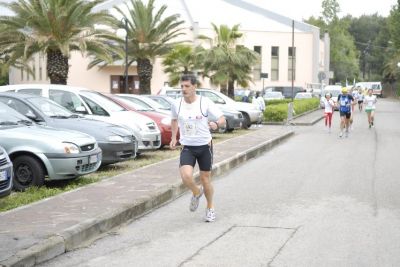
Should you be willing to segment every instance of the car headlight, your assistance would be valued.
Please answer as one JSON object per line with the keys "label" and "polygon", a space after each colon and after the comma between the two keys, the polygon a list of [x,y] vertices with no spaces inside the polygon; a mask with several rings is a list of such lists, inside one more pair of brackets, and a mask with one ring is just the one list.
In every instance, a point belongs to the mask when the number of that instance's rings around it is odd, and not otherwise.
{"label": "car headlight", "polygon": [[62,144],[63,146],[64,152],[67,154],[78,154],[80,151],[78,146],[74,144],[70,143],[64,143]]}
{"label": "car headlight", "polygon": [[123,142],[124,140],[121,136],[115,135],[111,136],[108,136],[108,141],[111,142]]}
{"label": "car headlight", "polygon": [[162,119],[161,122],[163,124],[169,126],[171,125],[171,118],[167,117],[166,117]]}

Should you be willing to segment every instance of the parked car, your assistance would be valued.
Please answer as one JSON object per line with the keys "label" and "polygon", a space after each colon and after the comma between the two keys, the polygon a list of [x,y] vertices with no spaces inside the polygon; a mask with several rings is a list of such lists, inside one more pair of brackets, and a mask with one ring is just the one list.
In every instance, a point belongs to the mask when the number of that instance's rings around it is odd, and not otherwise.
{"label": "parked car", "polygon": [[161,105],[157,102],[144,96],[131,94],[115,94],[120,98],[124,98],[129,100],[130,101],[157,112],[162,113],[169,116],[171,115],[169,109]]}
{"label": "parked car", "polygon": [[160,113],[150,107],[143,102],[137,101],[136,102],[136,98],[126,98],[119,95],[107,95],[111,100],[117,103],[125,108],[125,109],[130,110],[137,112],[154,120],[160,130],[161,136],[161,147],[170,144],[172,135],[171,124],[171,116],[163,113]]}
{"label": "parked car", "polygon": [[[233,100],[227,96],[215,90],[209,89],[199,88],[195,90],[197,94],[207,97],[215,103],[220,107],[222,111],[226,108],[230,110],[239,111],[242,113],[243,118],[243,122],[242,124],[243,128],[249,128],[252,123],[256,123],[261,120],[262,112],[255,107],[252,103],[238,102]],[[164,91],[166,95],[170,95],[174,96],[180,95],[181,89],[170,88],[172,89],[165,89]]]}
{"label": "parked car", "polygon": [[101,150],[94,138],[86,134],[76,131],[64,130],[37,125],[18,112],[4,104],[0,102],[0,144],[7,152],[13,164],[14,173],[13,180],[13,187],[18,190],[23,190],[31,186],[42,186],[46,177],[50,180],[70,179],[96,171],[100,166],[102,158]]}
{"label": "parked car", "polygon": [[133,133],[138,143],[138,153],[150,150],[157,150],[161,145],[161,140],[160,131],[154,121],[147,117],[139,114],[135,112],[129,111],[97,92],[81,87],[76,87],[63,85],[45,84],[20,84],[16,85],[0,86],[0,92],[9,91],[14,91],[20,93],[26,93],[40,95],[51,99],[72,112],[81,114],[87,118],[104,121],[114,124],[120,125],[124,127],[128,127]]}
{"label": "parked car", "polygon": [[13,166],[11,161],[7,153],[4,148],[0,146],[0,197],[8,196],[11,192],[12,187],[13,171]]}
{"label": "parked car", "polygon": [[40,96],[16,93],[0,93],[0,101],[32,120],[41,125],[64,129],[80,131],[94,137],[102,151],[102,165],[110,164],[134,158],[136,156],[137,144],[136,139],[129,130],[123,127],[105,122],[94,120],[84,118],[73,113],[51,100]]}
{"label": "parked car", "polygon": [[263,96],[264,100],[266,101],[275,100],[279,100],[284,99],[284,97],[282,93],[280,92],[271,91],[269,92],[265,92]]}
{"label": "parked car", "polygon": [[155,101],[161,105],[162,106],[169,111],[171,110],[171,105],[173,104],[174,100],[174,98],[172,98],[166,95],[142,95],[149,98]]}
{"label": "parked car", "polygon": [[281,92],[285,99],[286,98],[292,98],[292,95],[294,99],[294,96],[299,92],[306,92],[306,89],[302,88],[304,87],[294,86],[292,91],[292,86],[268,86],[270,87],[266,87],[262,90],[263,94],[263,95],[267,92]]}
{"label": "parked car", "polygon": [[[329,94],[330,92],[331,98],[334,102],[335,103],[337,103],[337,100],[340,93],[341,95],[341,91],[342,87],[341,85],[326,85],[322,91],[322,92],[320,100],[320,106],[321,108],[325,108],[324,102],[325,96],[328,92]],[[334,110],[338,110],[338,108],[335,104]]]}
{"label": "parked car", "polygon": [[308,92],[298,92],[295,97],[295,99],[311,99],[313,97],[312,93]]}

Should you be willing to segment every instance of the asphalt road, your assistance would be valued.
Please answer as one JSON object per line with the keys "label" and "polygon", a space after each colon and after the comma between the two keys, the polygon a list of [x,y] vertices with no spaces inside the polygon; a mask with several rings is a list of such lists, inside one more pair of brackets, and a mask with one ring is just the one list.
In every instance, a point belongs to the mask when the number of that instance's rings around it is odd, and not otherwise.
{"label": "asphalt road", "polygon": [[65,254],[46,263],[41,266],[400,266],[400,176],[399,172],[400,156],[400,102],[384,99],[377,104],[375,129],[368,129],[366,113],[355,111],[354,128],[348,138],[338,138],[339,115],[334,113],[334,131],[330,134],[325,131],[322,121],[311,127],[293,126],[297,132],[291,139],[260,157],[233,170],[214,182],[216,195],[217,222],[203,223],[205,204],[203,199],[197,212],[192,213],[188,211],[190,194],[186,195],[139,219],[128,224],[81,249]]}

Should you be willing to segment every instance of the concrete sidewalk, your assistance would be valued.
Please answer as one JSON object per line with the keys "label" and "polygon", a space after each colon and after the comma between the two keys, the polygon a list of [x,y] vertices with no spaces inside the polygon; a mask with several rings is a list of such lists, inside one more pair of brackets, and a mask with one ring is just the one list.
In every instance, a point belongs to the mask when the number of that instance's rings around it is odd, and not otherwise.
{"label": "concrete sidewalk", "polygon": [[[76,248],[106,232],[128,221],[144,215],[154,209],[182,195],[186,190],[181,181],[178,170],[178,158],[167,160],[130,172],[113,177],[91,185],[0,214],[0,266],[32,266],[39,263]],[[256,129],[250,129],[248,134],[224,141],[215,145],[213,173],[215,177],[242,163],[263,153],[292,135],[293,131],[284,126],[266,126]]]}

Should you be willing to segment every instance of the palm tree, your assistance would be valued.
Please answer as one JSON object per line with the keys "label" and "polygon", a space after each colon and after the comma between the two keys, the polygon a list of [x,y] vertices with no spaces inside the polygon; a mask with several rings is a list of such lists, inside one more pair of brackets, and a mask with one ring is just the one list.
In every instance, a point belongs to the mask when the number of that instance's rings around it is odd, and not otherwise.
{"label": "palm tree", "polygon": [[[145,94],[151,93],[151,83],[154,59],[158,56],[162,56],[169,52],[175,43],[172,42],[173,39],[182,34],[179,26],[184,22],[179,20],[179,15],[177,14],[162,18],[167,7],[166,4],[156,11],[154,5],[154,0],[149,0],[146,6],[141,0],[130,0],[131,7],[127,4],[128,13],[118,7],[114,7],[118,12],[128,23],[127,32],[129,43],[128,50],[129,64],[137,61],[137,68],[139,79],[139,87],[140,93]],[[123,28],[124,26],[121,21],[118,27]]]}
{"label": "palm tree", "polygon": [[169,74],[169,84],[173,86],[178,84],[181,75],[191,73],[198,73],[199,67],[199,61],[201,63],[200,54],[204,49],[200,47],[196,47],[194,48],[190,45],[178,44],[166,55],[162,63],[164,67],[164,72]]}
{"label": "palm tree", "polygon": [[[216,84],[221,86],[221,91],[226,93],[226,88],[229,97],[234,98],[234,88],[235,82],[244,87],[248,86],[248,84],[252,79],[250,75],[253,65],[257,62],[258,56],[255,52],[243,46],[237,44],[237,40],[243,36],[239,31],[239,25],[235,25],[231,28],[225,25],[218,27],[214,24],[212,24],[215,33],[214,44],[204,57],[205,60],[204,65],[205,76],[209,76],[212,83]],[[199,36],[200,39],[204,39],[213,40],[206,36]]]}
{"label": "palm tree", "polygon": [[15,15],[13,16],[0,16],[0,24],[4,26],[0,34],[0,53],[7,55],[7,64],[21,68],[26,67],[26,62],[35,54],[39,52],[46,54],[47,58],[47,73],[51,83],[60,84],[66,84],[68,76],[69,68],[68,62],[71,51],[80,51],[83,53],[88,52],[100,57],[105,61],[111,61],[109,41],[117,38],[107,30],[96,28],[95,25],[105,25],[110,24],[113,19],[106,11],[92,12],[93,7],[103,2],[105,0],[95,0],[91,1],[85,0],[20,0],[12,3],[3,3],[2,5],[11,10]]}

